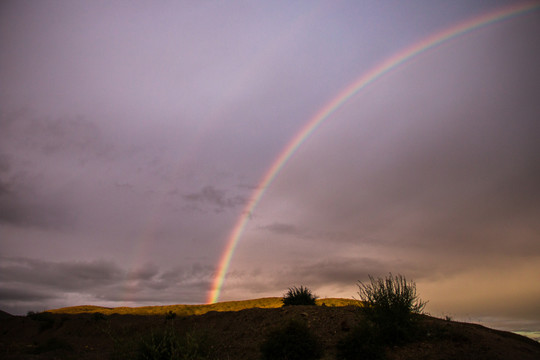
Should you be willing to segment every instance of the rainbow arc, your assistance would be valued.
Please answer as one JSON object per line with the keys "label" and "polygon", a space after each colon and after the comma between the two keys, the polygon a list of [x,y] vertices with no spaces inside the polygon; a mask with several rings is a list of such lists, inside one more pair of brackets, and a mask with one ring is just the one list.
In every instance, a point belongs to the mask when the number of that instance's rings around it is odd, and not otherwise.
{"label": "rainbow arc", "polygon": [[313,116],[292,139],[273,162],[262,178],[240,215],[228,237],[225,248],[220,258],[215,276],[207,298],[207,303],[214,303],[218,301],[229,266],[239,241],[253,212],[263,196],[266,190],[279,173],[282,168],[296,151],[316,129],[338,109],[350,99],[367,86],[399,66],[435,47],[440,45],[450,40],[486,26],[540,9],[540,2],[527,2],[500,9],[465,21],[430,36],[394,55],[365,73],[344,89]]}

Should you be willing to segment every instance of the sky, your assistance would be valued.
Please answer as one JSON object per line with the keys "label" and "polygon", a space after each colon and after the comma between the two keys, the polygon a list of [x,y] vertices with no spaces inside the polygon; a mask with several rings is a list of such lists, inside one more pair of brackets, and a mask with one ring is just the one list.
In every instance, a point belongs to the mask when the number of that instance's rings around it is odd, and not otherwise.
{"label": "sky", "polygon": [[76,305],[129,306],[206,303],[232,232],[241,217],[247,220],[236,245],[219,294],[219,301],[281,296],[290,286],[305,285],[320,297],[358,297],[357,281],[393,273],[414,281],[429,313],[511,330],[540,331],[540,189],[540,40],[540,9],[530,11],[469,31],[412,57],[363,88],[332,113],[306,138],[280,169],[253,209],[245,211],[270,167],[300,131],[347,86],[388,59],[434,34],[485,14],[522,3],[502,0],[410,1],[41,1],[2,1],[0,11],[0,309],[15,314]]}

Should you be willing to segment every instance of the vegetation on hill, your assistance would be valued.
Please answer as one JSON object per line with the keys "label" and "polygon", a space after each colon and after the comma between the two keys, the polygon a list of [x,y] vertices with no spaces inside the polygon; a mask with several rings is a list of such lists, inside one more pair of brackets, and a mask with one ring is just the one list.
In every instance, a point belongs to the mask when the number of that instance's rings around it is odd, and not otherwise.
{"label": "vegetation on hill", "polygon": [[[170,344],[171,350],[182,348],[199,352],[200,356],[211,350],[205,358],[211,360],[260,360],[262,356],[261,347],[273,331],[285,328],[290,321],[303,322],[322,346],[325,360],[338,359],[338,349],[343,358],[347,359],[346,348],[340,347],[340,342],[349,337],[361,339],[369,338],[369,331],[362,332],[360,324],[369,324],[359,306],[283,306],[275,308],[253,308],[236,311],[214,311],[195,316],[177,316],[167,319],[167,314],[144,316],[133,315],[67,314],[57,313],[44,316],[13,316],[0,322],[0,358],[5,360],[28,359],[80,359],[84,360],[109,359],[136,359],[142,351],[160,354],[162,344]],[[429,359],[434,360],[456,359],[533,360],[540,359],[540,343],[512,333],[489,329],[478,325],[455,322],[417,314],[417,327],[422,330],[415,337],[404,343],[379,348],[379,354],[386,356],[387,360]],[[369,354],[370,349],[363,340],[349,345],[355,355],[359,349]],[[164,329],[172,329],[168,334]]]}
{"label": "vegetation on hill", "polygon": [[366,283],[359,281],[358,283],[360,300],[366,304],[367,308],[375,310],[382,313],[386,313],[396,317],[408,316],[421,313],[425,307],[426,303],[419,298],[416,292],[416,285],[414,281],[407,282],[406,278],[401,275],[394,276],[390,273],[388,277],[375,279],[373,276],[369,275],[370,282]]}
{"label": "vegetation on hill", "polygon": [[311,290],[303,286],[298,287],[293,287],[289,288],[287,292],[284,296],[282,300],[283,306],[296,305],[316,305],[317,296],[314,295]]}
{"label": "vegetation on hill", "polygon": [[[226,311],[238,311],[253,308],[278,308],[283,306],[283,298],[277,297],[264,298],[249,300],[220,302],[212,304],[184,305],[170,305],[156,306],[134,307],[118,307],[112,308],[86,305],[82,306],[65,307],[57,309],[47,310],[47,312],[65,314],[100,313],[106,315],[118,314],[125,315],[165,315],[170,313],[174,313],[178,316],[201,315],[213,311],[223,312]],[[316,304],[325,306],[334,307],[352,305],[362,306],[361,302],[354,299],[330,298],[316,299]]]}
{"label": "vegetation on hill", "polygon": [[263,360],[313,360],[320,359],[323,354],[323,347],[319,339],[309,327],[305,321],[293,319],[283,326],[279,327],[270,332],[267,337],[261,345],[261,351]]}
{"label": "vegetation on hill", "polygon": [[362,308],[363,320],[359,321],[353,330],[338,342],[338,359],[347,360],[361,359],[372,360],[385,359],[386,350],[389,346],[423,340],[428,332],[418,324],[418,315],[422,313],[426,303],[419,299],[416,293],[416,286],[413,281],[407,282],[406,278],[400,275],[394,276],[390,274],[384,278],[376,278],[369,276],[370,283],[358,282],[360,300],[366,305]]}

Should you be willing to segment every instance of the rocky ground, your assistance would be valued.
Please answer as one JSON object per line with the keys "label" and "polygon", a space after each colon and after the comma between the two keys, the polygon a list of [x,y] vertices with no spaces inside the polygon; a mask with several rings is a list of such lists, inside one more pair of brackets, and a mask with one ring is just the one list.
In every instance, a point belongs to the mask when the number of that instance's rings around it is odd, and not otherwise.
{"label": "rocky ground", "polygon": [[[206,337],[213,350],[213,359],[261,359],[260,346],[271,331],[294,319],[305,322],[324,345],[324,359],[335,359],[337,342],[349,333],[362,318],[356,306],[331,307],[323,306],[292,306],[266,309],[255,308],[238,311],[220,312],[212,311],[203,315],[181,316],[161,316],[82,314],[57,314],[43,313],[32,316],[14,316],[4,313],[0,314],[0,359],[122,359],[133,358],[142,338],[170,326],[179,334],[193,334]],[[478,325],[448,321],[421,315],[420,323],[424,335],[410,343],[385,349],[387,358],[392,360],[419,359],[478,359],[535,360],[540,359],[540,343],[512,333],[489,329]]]}

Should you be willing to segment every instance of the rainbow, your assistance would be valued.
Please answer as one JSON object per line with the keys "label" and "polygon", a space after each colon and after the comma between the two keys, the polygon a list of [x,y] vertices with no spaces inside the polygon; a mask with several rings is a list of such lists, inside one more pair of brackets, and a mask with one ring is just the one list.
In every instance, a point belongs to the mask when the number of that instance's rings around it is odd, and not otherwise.
{"label": "rainbow", "polygon": [[529,12],[540,9],[540,2],[529,2],[510,6],[470,19],[436,34],[430,36],[392,56],[367,72],[348,86],[317,112],[293,138],[281,152],[264,175],[246,205],[228,237],[226,246],[221,256],[207,299],[207,303],[214,303],[218,301],[224,281],[226,275],[237,244],[243,233],[252,213],[267,189],[283,167],[301,145],[321,124],[325,120],[352,97],[368,85],[407,61],[449,40],[485,26]]}

